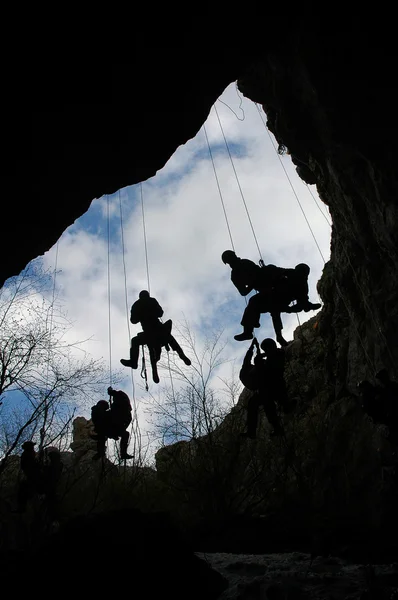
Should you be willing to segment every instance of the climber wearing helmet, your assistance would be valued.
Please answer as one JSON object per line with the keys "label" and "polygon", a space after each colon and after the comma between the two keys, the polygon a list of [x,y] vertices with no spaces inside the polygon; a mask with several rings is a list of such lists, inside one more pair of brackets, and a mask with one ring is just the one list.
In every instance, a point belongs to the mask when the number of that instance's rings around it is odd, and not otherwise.
{"label": "climber wearing helmet", "polygon": [[96,460],[105,456],[106,450],[106,441],[109,436],[110,422],[110,404],[105,400],[99,400],[91,409],[91,418],[94,428],[96,434],[89,437],[97,441],[97,452],[92,459]]}
{"label": "climber wearing helmet", "polygon": [[296,304],[292,306],[287,306],[283,312],[292,313],[300,312],[303,310],[306,312],[320,308],[322,304],[316,303],[310,303],[308,297],[309,293],[308,282],[308,278],[310,271],[310,267],[304,263],[300,263],[293,269],[285,269],[289,272],[287,276],[288,282],[288,289],[286,301],[289,303],[296,299]]}
{"label": "climber wearing helmet", "polygon": [[130,400],[127,394],[121,390],[115,390],[111,387],[108,388],[108,393],[111,399],[110,419],[111,435],[110,437],[120,437],[120,455],[123,460],[134,458],[133,456],[128,454],[127,450],[129,438],[129,433],[127,429],[132,420],[132,409]]}
{"label": "climber wearing helmet", "polygon": [[[240,380],[248,389],[254,392],[248,402],[247,411],[247,430],[241,436],[255,439],[256,433],[259,407],[263,406],[267,419],[273,428],[271,432],[272,436],[284,434],[277,412],[277,405],[281,406],[284,411],[288,411],[288,401],[286,387],[284,379],[284,367],[285,361],[284,350],[278,349],[274,340],[267,338],[262,341],[260,348],[256,339],[254,339],[245,356],[240,373]],[[258,351],[252,365],[254,346]]]}
{"label": "climber wearing helmet", "polygon": [[261,275],[261,267],[250,260],[246,259],[242,259],[236,255],[234,251],[231,250],[227,250],[222,253],[221,258],[224,264],[228,264],[231,268],[231,280],[242,296],[245,296],[250,293],[253,289],[258,289],[259,282]]}
{"label": "climber wearing helmet", "polygon": [[171,334],[172,324],[171,319],[163,323],[160,320],[163,314],[163,310],[157,300],[149,295],[148,291],[144,290],[139,293],[139,299],[131,306],[131,312],[130,321],[134,324],[140,323],[143,331],[139,333],[135,337],[131,339],[130,358],[120,360],[122,365],[134,369],[138,369],[139,349],[140,346],[147,345],[149,350],[153,379],[154,383],[159,383],[159,378],[157,370],[157,364],[161,355],[161,349],[164,345],[167,350],[171,349],[175,351],[188,367],[192,362],[184,353],[181,347]]}
{"label": "climber wearing helmet", "polygon": [[[311,269],[303,263],[297,265],[295,269],[284,269],[271,264],[259,266],[250,260],[238,258],[232,250],[226,250],[221,257],[224,263],[231,266],[231,280],[240,293],[245,296],[254,289],[258,292],[249,299],[241,321],[244,331],[233,338],[238,341],[249,340],[253,338],[253,329],[260,326],[260,314],[270,312],[278,343],[284,346],[288,344],[282,336],[282,327],[280,312],[298,312],[302,310],[308,311],[320,308],[321,304],[311,304],[308,299],[308,275]],[[296,304],[289,308],[290,302],[297,300]]]}

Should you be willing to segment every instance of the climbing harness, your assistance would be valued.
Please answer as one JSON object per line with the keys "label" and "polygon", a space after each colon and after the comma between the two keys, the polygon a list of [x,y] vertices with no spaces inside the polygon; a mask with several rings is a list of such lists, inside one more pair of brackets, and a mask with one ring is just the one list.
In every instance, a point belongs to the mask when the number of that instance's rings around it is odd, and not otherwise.
{"label": "climbing harness", "polygon": [[145,358],[144,345],[143,348],[142,357],[142,361],[141,374],[140,372],[141,378],[143,378],[145,381],[145,388],[147,392],[149,390],[148,383],[147,371],[146,367]]}

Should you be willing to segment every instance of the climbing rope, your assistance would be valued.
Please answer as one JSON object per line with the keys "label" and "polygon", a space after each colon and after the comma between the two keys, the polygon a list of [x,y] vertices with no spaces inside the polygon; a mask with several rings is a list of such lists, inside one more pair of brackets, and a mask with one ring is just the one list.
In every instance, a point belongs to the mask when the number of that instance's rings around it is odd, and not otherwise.
{"label": "climbing rope", "polygon": [[[131,338],[131,334],[129,314],[128,298],[127,281],[125,254],[124,231],[124,226],[122,204],[120,190],[119,191],[119,202],[120,222],[121,236],[122,252],[122,256],[124,279],[125,305],[126,314],[126,318],[128,337],[128,342],[130,347]],[[136,413],[136,409],[135,388],[133,372],[131,369],[131,377],[133,396],[133,400]]]}
{"label": "climbing rope", "polygon": [[303,181],[303,182],[313,199],[315,204],[317,207],[319,211],[329,226],[331,227],[332,225],[331,221],[329,219],[323,211],[319,205],[312,191],[307,183]]}
{"label": "climbing rope", "polygon": [[[50,346],[52,333],[53,323],[54,306],[55,298],[56,283],[57,271],[58,262],[59,248],[59,239],[56,244],[55,262],[54,266],[53,277],[52,298],[51,305],[50,317],[49,332],[49,341],[48,354],[50,351]],[[47,362],[46,386],[46,389],[48,384],[49,359]]]}
{"label": "climbing rope", "polygon": [[[219,193],[221,203],[226,223],[227,228],[231,243],[231,246],[234,252],[236,252],[235,247],[227,214],[224,200],[219,181],[212,152],[207,133],[205,125],[203,127],[210,156],[217,185]],[[248,302],[246,297],[244,297],[246,307]]]}
{"label": "climbing rope", "polygon": [[145,380],[145,388],[147,392],[149,390],[148,383],[147,371],[146,366],[145,358],[145,354],[144,345],[142,348],[142,358],[141,377],[142,378]]}
{"label": "climbing rope", "polygon": [[[125,303],[126,317],[128,337],[128,347],[130,347],[131,341],[131,334],[129,314],[127,280],[125,254],[124,231],[124,225],[122,205],[121,194],[119,189],[119,201],[120,223],[121,234],[122,254],[124,281]],[[135,393],[135,387],[133,370],[130,369],[131,374],[132,394],[133,398],[134,418],[135,426],[137,430],[134,431],[134,436],[138,435],[141,441],[138,421],[137,404]],[[134,438],[134,446],[136,443],[136,438]],[[134,447],[134,456],[136,453]],[[133,431],[133,423],[132,425],[132,433]]]}
{"label": "climbing rope", "polygon": [[[54,308],[56,284],[57,269],[58,265],[59,243],[59,239],[56,244],[55,260],[53,274],[52,298],[51,303],[50,318],[48,330],[48,339],[47,358],[46,369],[45,386],[44,403],[43,426],[40,430],[39,457],[42,458],[42,454],[45,436],[45,428],[47,416],[49,395],[48,391],[49,377],[49,371],[50,355],[52,334],[53,324]],[[46,324],[46,330],[47,328],[47,322]]]}
{"label": "climbing rope", "polygon": [[111,311],[111,286],[110,263],[110,202],[109,195],[106,195],[107,201],[107,273],[108,295],[108,333],[109,355],[109,367],[110,387],[112,384],[112,346]]}
{"label": "climbing rope", "polygon": [[212,164],[215,177],[218,189],[222,207],[227,227],[231,243],[231,247],[235,253],[235,248],[233,240],[230,226],[228,218],[222,193],[213,157],[205,125],[203,127]]}
{"label": "climbing rope", "polygon": [[254,228],[247,205],[239,179],[230,150],[222,125],[217,109],[216,105],[214,105],[215,112],[217,117],[224,140],[228,153],[230,160],[235,176],[242,200],[247,216],[253,235],[260,257],[261,262],[263,259],[262,254],[259,246],[256,234]]}
{"label": "climbing rope", "polygon": [[147,275],[148,291],[150,295],[150,288],[149,267],[148,257],[147,244],[146,230],[145,221],[144,204],[143,193],[143,189],[142,182],[140,182],[141,199],[142,217],[143,229],[144,243],[145,251],[146,267]]}
{"label": "climbing rope", "polygon": [[290,178],[279,154],[264,120],[259,107],[257,103],[255,103],[261,120],[266,130],[273,147],[276,151],[281,165],[287,178],[297,202],[303,215],[309,229],[313,238],[317,248],[321,256],[324,265],[326,262],[318,242],[304,210],[300,201]]}
{"label": "climbing rope", "polygon": [[[142,182],[140,183],[141,191],[141,196],[142,216],[143,230],[145,250],[146,264],[147,275],[148,289],[149,294],[150,292],[150,287],[149,266],[147,244],[146,228],[145,223],[144,204],[143,193]],[[145,387],[146,391],[149,391],[148,383],[147,372],[145,361],[145,356],[144,347],[143,345],[143,350],[141,376],[145,381]],[[172,382],[171,373],[170,374],[171,383]],[[161,323],[163,321],[160,319]]]}
{"label": "climbing rope", "polygon": [[[360,334],[348,306],[337,282],[336,283],[336,288],[340,297],[344,304],[351,321],[354,325],[358,338],[369,366],[375,373],[375,364],[370,357],[365,347]],[[298,203],[312,235],[324,263],[325,265],[325,260],[319,246],[314,233],[303,209],[293,185],[279,154],[278,153],[278,158],[289,182]],[[258,105],[256,102],[256,107],[260,117],[275,150],[277,150],[262,115]],[[355,279],[356,277],[357,279],[355,271],[348,256],[347,250],[343,247],[353,271]],[[380,329],[375,322],[378,333],[382,335],[381,329]],[[365,304],[367,304],[365,296],[362,291]],[[329,222],[322,211],[321,211],[326,220]],[[308,188],[314,199],[315,199],[310,189]],[[360,290],[360,286],[357,280]]]}
{"label": "climbing rope", "polygon": [[173,403],[174,403],[175,415],[175,437],[177,440],[177,406],[175,394],[174,386],[171,367],[170,366],[170,361],[169,350],[167,353],[168,361],[168,365],[169,375],[171,384]]}
{"label": "climbing rope", "polygon": [[245,119],[245,113],[243,107],[242,109],[243,99],[242,95],[239,92],[237,84],[235,82],[235,90],[238,97],[240,101],[239,110],[242,112],[243,116],[241,119],[234,110],[225,102],[219,98],[218,97],[217,101],[225,105],[235,116],[239,121],[244,121]]}

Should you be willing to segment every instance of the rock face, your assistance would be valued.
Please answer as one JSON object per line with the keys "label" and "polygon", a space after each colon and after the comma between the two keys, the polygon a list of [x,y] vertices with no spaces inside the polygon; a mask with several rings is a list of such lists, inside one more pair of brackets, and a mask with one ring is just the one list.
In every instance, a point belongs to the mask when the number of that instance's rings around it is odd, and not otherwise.
{"label": "rock face", "polygon": [[88,420],[83,417],[76,417],[73,422],[73,439],[70,445],[70,447],[78,459],[90,451],[96,451],[96,442],[89,437],[95,433],[94,428],[91,420]]}
{"label": "rock face", "polygon": [[218,428],[210,435],[189,442],[179,443],[159,450],[156,457],[158,475],[173,494],[176,514],[183,516],[184,501],[192,511],[186,518],[197,523],[201,549],[210,551],[259,552],[304,548],[318,553],[341,552],[345,546],[385,548],[396,544],[398,485],[397,471],[398,451],[395,441],[388,438],[388,427],[375,423],[363,412],[359,398],[342,386],[336,397],[336,380],[329,378],[329,348],[320,329],[325,317],[320,313],[296,330],[293,341],[286,349],[285,377],[290,398],[295,400],[295,409],[283,416],[285,437],[270,438],[270,427],[260,408],[260,425],[256,441],[242,440],[238,434],[245,429],[246,404],[251,392],[244,390],[237,405]]}
{"label": "rock face", "polygon": [[[262,104],[268,115],[268,125],[280,143],[288,148],[295,163],[304,167],[305,173],[316,181],[320,196],[329,207],[333,222],[330,260],[318,288],[326,306],[320,323],[321,336],[327,337],[330,378],[335,380],[337,394],[345,384],[350,391],[362,377],[372,378],[380,368],[385,367],[397,378],[398,346],[396,342],[398,329],[397,284],[398,237],[397,233],[398,207],[393,190],[395,183],[395,158],[390,148],[397,130],[389,123],[388,110],[391,95],[374,91],[388,86],[389,78],[382,68],[366,79],[367,68],[359,66],[366,55],[373,66],[377,56],[365,54],[362,48],[352,48],[344,39],[328,40],[331,52],[336,53],[336,60],[346,52],[334,82],[318,79],[319,56],[309,54],[308,41],[298,36],[287,43],[288,49],[283,57],[276,52],[265,61],[260,60],[239,82],[240,90],[254,101]],[[363,98],[374,99],[375,105],[366,135]],[[382,97],[387,100],[386,111],[376,109]],[[350,75],[357,67],[360,73],[352,80]],[[290,54],[294,47],[297,51],[294,60]],[[349,111],[343,115],[343,102]]]}
{"label": "rock face", "polygon": [[[214,29],[211,36],[221,51],[214,52],[214,44],[198,44],[202,36],[201,25],[194,26],[190,16],[185,23],[181,14],[172,17],[170,13],[158,21],[153,13],[140,21],[132,36],[130,31],[124,37],[118,25],[118,49],[115,55],[110,47],[103,55],[91,23],[86,30],[80,45],[75,23],[69,24],[67,39],[49,39],[48,29],[36,22],[34,37],[30,26],[24,33],[19,32],[19,50],[25,57],[24,62],[9,57],[8,70],[4,76],[9,90],[4,111],[3,143],[6,148],[2,194],[7,198],[1,220],[9,225],[3,232],[3,246],[13,249],[0,264],[0,287],[7,277],[17,274],[32,259],[48,250],[57,240],[65,229],[88,209],[93,199],[147,179],[161,169],[180,144],[195,136],[206,119],[212,105],[228,84],[237,79],[248,56],[254,54],[260,43],[241,51],[221,29],[221,39]],[[70,45],[70,34],[75,40]]]}

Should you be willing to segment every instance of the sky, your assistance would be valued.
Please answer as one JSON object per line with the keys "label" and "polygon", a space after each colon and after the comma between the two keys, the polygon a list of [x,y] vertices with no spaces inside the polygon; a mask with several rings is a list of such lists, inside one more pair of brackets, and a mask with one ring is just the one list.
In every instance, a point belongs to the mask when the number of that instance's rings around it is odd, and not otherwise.
{"label": "sky", "polygon": [[[119,358],[128,358],[129,342],[128,313],[139,292],[148,287],[142,212],[142,200],[144,209],[150,291],[163,307],[165,319],[171,318],[174,324],[187,320],[200,348],[207,334],[222,328],[224,332],[226,363],[221,366],[211,381],[216,388],[220,385],[220,377],[229,377],[233,363],[239,367],[249,343],[234,341],[233,336],[242,330],[240,323],[245,301],[230,281],[230,267],[221,262],[221,252],[232,247],[203,126],[195,138],[180,146],[164,167],[155,176],[140,184],[124,188],[112,195],[94,200],[88,211],[64,232],[57,244],[43,256],[44,267],[52,269],[57,264],[56,288],[58,296],[73,323],[73,329],[67,334],[77,339],[91,339],[84,347],[96,358],[103,357],[111,371],[110,378],[120,376],[119,388],[132,395],[131,371],[120,366]],[[319,302],[316,284],[330,255],[330,216],[327,208],[319,198],[315,186],[308,186],[298,177],[289,155],[278,156],[274,137],[264,126],[267,117],[261,109],[262,120],[255,104],[239,95],[235,84],[231,84],[215,104],[232,157],[232,165],[214,106],[205,125],[234,245],[238,256],[258,261],[260,256],[239,188],[240,184],[264,262],[292,268],[301,261],[311,266],[309,281],[310,301]],[[139,372],[134,371],[134,396],[138,406],[139,421],[142,431],[150,427],[144,408],[147,395],[157,394],[163,384],[170,385],[168,371],[160,372],[161,384],[157,387],[149,377],[149,392],[145,391]],[[290,341],[298,323],[296,315],[283,314],[284,338]],[[260,341],[267,336],[275,338],[270,317],[262,314],[261,329],[255,332]],[[291,186],[297,194],[320,249],[316,245]],[[314,311],[298,315],[302,323],[315,315]],[[139,326],[130,325],[131,336],[140,331]],[[122,209],[123,230],[121,226],[120,205]]]}

